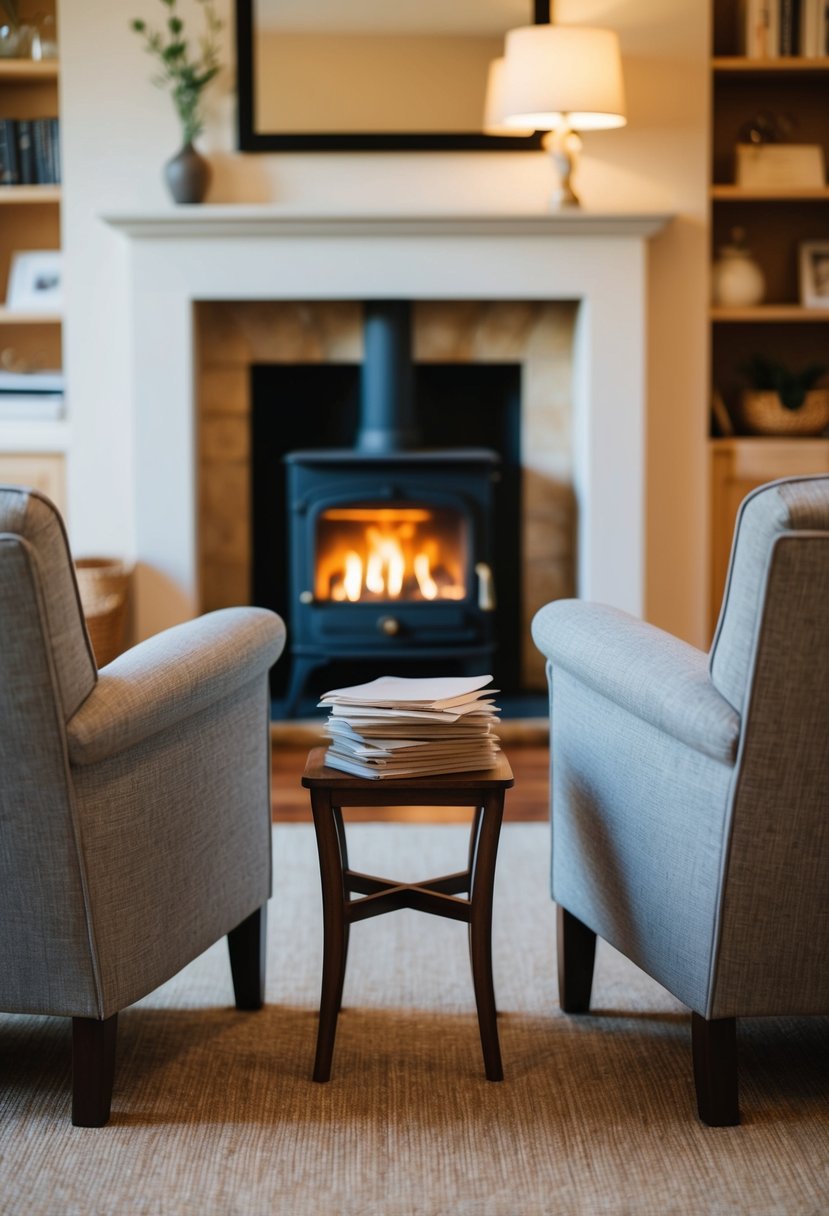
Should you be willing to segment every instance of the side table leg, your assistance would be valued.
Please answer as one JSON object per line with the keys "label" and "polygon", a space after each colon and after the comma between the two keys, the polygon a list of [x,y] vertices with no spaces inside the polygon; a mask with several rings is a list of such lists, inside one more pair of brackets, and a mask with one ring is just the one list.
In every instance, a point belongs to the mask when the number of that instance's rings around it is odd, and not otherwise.
{"label": "side table leg", "polygon": [[345,918],[345,892],[338,830],[329,793],[316,789],[311,790],[311,802],[318,848],[321,878],[323,913],[323,963],[318,1034],[313,1079],[318,1082],[327,1082],[330,1078],[332,1058],[345,969],[348,927]]}
{"label": "side table leg", "polygon": [[470,950],[473,979],[486,1077],[491,1081],[503,1081],[503,1072],[498,1034],[491,954],[491,925],[495,867],[504,803],[504,791],[496,791],[485,795],[475,857],[474,871],[471,878],[470,903]]}

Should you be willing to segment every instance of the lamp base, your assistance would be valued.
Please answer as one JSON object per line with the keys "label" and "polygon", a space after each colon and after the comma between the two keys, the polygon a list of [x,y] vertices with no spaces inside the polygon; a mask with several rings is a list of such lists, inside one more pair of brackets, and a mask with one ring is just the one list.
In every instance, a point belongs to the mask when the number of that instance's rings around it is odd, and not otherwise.
{"label": "lamp base", "polygon": [[581,207],[581,202],[573,188],[572,179],[577,167],[578,159],[582,146],[581,138],[569,127],[565,126],[550,132],[543,141],[545,149],[550,153],[557,179],[557,183],[552,192],[550,202],[551,209],[555,210]]}

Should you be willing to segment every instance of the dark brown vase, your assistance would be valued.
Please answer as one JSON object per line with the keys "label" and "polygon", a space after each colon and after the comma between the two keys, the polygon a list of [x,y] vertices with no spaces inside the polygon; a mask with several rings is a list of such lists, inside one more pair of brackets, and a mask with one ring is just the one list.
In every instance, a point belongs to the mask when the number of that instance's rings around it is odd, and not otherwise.
{"label": "dark brown vase", "polygon": [[188,142],[164,165],[164,177],[174,201],[181,204],[202,203],[210,181],[211,171],[209,162]]}

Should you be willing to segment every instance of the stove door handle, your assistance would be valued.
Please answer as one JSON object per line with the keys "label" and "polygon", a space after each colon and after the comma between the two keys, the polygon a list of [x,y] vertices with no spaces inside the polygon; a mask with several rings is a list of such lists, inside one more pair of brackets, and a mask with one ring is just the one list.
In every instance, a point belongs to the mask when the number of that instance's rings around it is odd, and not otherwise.
{"label": "stove door handle", "polygon": [[478,578],[478,605],[480,610],[484,612],[491,612],[495,610],[496,601],[493,574],[489,564],[480,561],[475,567],[475,572]]}

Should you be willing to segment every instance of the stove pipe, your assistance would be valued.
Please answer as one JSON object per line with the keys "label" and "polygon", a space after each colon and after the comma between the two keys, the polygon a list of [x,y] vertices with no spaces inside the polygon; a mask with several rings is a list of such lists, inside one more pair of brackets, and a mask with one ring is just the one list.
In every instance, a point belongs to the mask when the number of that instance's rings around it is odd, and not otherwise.
{"label": "stove pipe", "polygon": [[356,446],[359,452],[380,454],[410,449],[417,446],[420,438],[414,417],[413,367],[411,352],[411,304],[407,301],[366,301],[364,308],[364,358],[361,381],[360,418]]}

